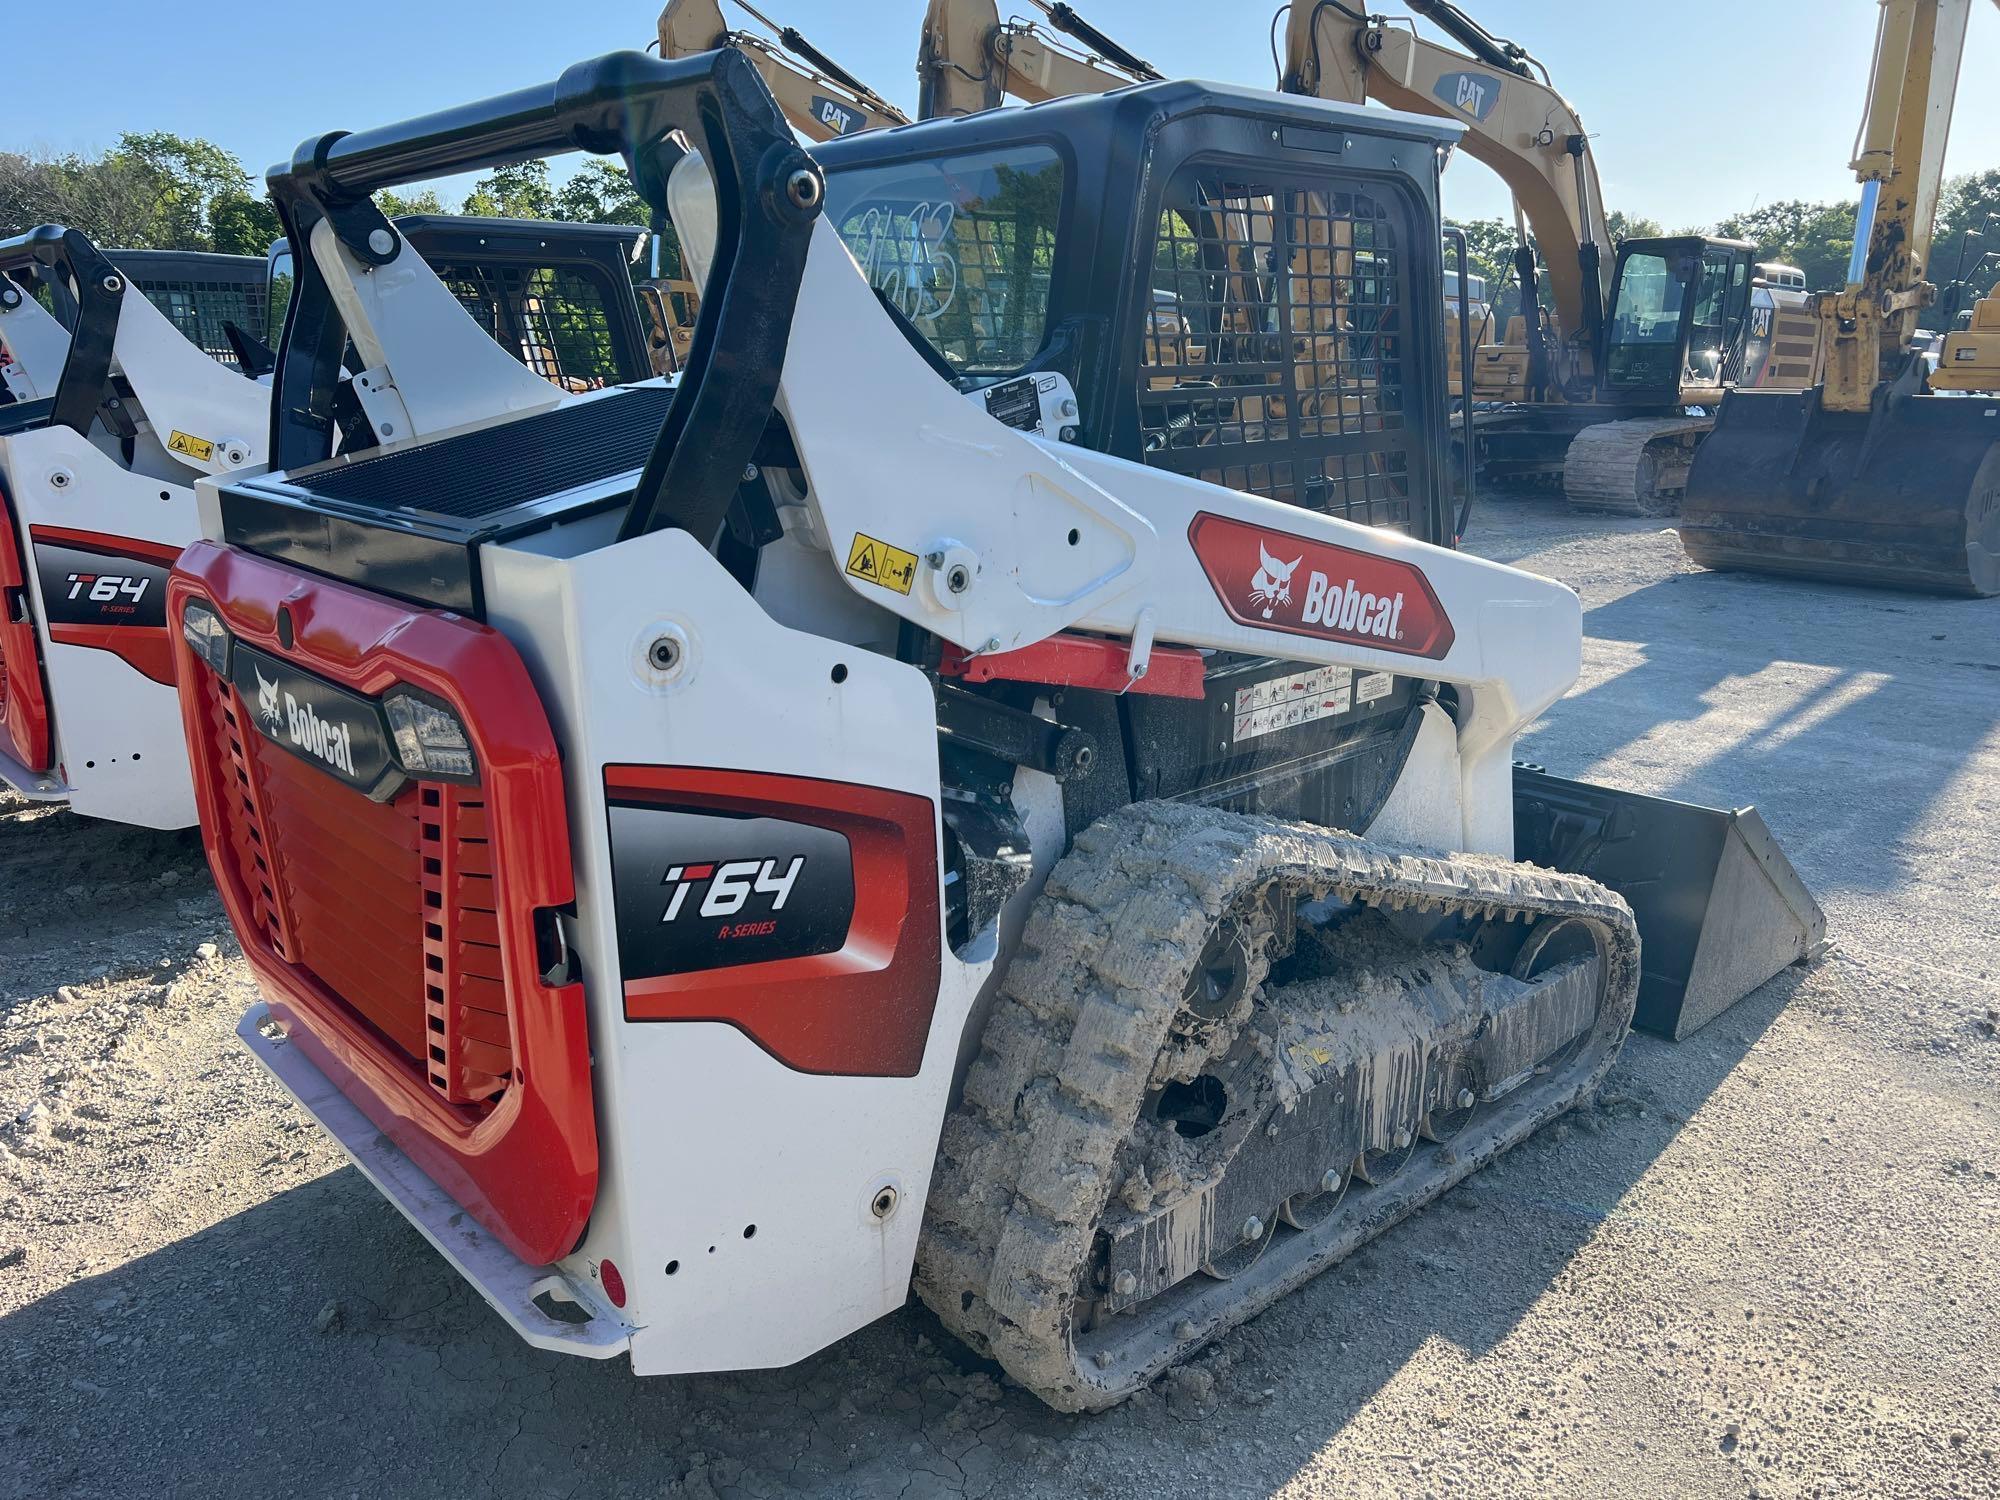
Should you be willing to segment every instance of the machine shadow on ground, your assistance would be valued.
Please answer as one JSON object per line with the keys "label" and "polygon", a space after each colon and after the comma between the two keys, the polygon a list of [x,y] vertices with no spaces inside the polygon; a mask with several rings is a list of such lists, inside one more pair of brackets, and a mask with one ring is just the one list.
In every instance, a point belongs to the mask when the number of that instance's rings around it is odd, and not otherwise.
{"label": "machine shadow on ground", "polygon": [[[1522,740],[1518,753],[1559,773],[1593,779],[1593,764],[1617,761],[1616,783],[1659,795],[1720,806],[1759,805],[1786,850],[1817,892],[1886,893],[1911,876],[1919,862],[1907,840],[1940,806],[2000,723],[2000,623],[1987,601],[1935,597],[1758,575],[1694,571],[1654,579],[1607,599],[1585,596],[1586,680]],[[1560,573],[1579,534],[1562,501],[1547,496],[1511,496],[1494,503],[1487,528],[1469,539],[1481,556]],[[1665,524],[1604,517],[1595,541],[1644,549]],[[1589,655],[1634,658],[1593,682]],[[1856,849],[1880,850],[1880,857],[1856,860]]]}
{"label": "machine shadow on ground", "polygon": [[[1781,1011],[1797,981],[1777,978],[1687,1046],[1634,1037],[1605,1090],[1612,1107],[1569,1116],[1210,1350],[1194,1367],[1213,1381],[1168,1379],[1130,1405],[1099,1417],[1061,1418],[995,1377],[915,1304],[788,1370],[637,1380],[619,1359],[598,1365],[528,1348],[351,1167],[341,1168],[146,1256],[82,1280],[0,1319],[0,1343],[14,1359],[0,1407],[0,1491],[188,1495],[379,1492],[385,1474],[405,1493],[655,1493],[677,1479],[729,1494],[902,1494],[913,1477],[941,1492],[1002,1493],[1035,1479],[1062,1493],[1114,1493],[1128,1482],[1133,1452],[1236,1493],[1276,1490],[1341,1431],[1429,1340],[1446,1340],[1474,1359],[1494,1348],[1557,1282],[1579,1250],[1620,1217],[1621,1200]],[[1216,1445],[1253,1422],[1277,1435],[1247,1459]],[[166,1480],[192,1449],[207,1451],[213,1466]],[[1302,1351],[1311,1354],[1312,1377],[1297,1379]]]}

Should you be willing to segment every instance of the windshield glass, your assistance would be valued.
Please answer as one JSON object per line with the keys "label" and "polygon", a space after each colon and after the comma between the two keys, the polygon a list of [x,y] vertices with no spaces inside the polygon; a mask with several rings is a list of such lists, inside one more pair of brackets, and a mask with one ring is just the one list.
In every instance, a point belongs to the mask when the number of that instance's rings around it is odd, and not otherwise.
{"label": "windshield glass", "polygon": [[1678,345],[1688,267],[1656,254],[1635,252],[1624,260],[1617,286],[1607,342],[1607,378],[1614,384],[1649,385],[1679,382]]}
{"label": "windshield glass", "polygon": [[974,157],[948,157],[854,167],[832,173],[827,187],[831,220],[873,288],[898,309],[954,370],[965,375],[999,375],[1019,369],[1039,350],[1045,340],[1054,252],[1065,183],[1060,158],[1046,147],[1020,147]]}
{"label": "windshield glass", "polygon": [[268,261],[267,321],[263,341],[275,351],[281,339],[285,318],[291,299],[294,282],[293,258],[289,248],[273,249]]}

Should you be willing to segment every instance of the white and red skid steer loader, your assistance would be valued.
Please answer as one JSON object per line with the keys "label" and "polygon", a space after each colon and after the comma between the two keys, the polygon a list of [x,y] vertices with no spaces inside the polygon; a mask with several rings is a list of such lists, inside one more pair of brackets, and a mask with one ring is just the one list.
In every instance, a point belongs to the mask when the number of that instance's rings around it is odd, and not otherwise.
{"label": "white and red skid steer loader", "polygon": [[[0,336],[14,357],[5,379],[15,401],[0,408],[0,779],[33,800],[67,800],[78,813],[160,828],[188,827],[197,820],[180,725],[166,615],[167,570],[197,530],[193,481],[262,462],[269,428],[268,391],[192,343],[125,273],[77,231],[48,225],[0,244]],[[67,330],[11,274],[32,269],[60,280],[75,324]]]}
{"label": "white and red skid steer loader", "polygon": [[[623,53],[573,67],[555,83],[388,128],[310,140],[270,181],[301,266],[280,362],[270,469],[201,485],[204,531],[172,578],[184,714],[210,862],[264,995],[239,1034],[368,1174],[529,1342],[662,1373],[788,1364],[919,1295],[964,1339],[1058,1408],[1106,1407],[1418,1207],[1589,1093],[1622,1045],[1641,982],[1632,912],[1591,879],[1515,862],[1514,739],[1578,674],[1580,606],[1564,586],[1447,549],[1437,156],[1453,129],[1402,115],[1184,82],[910,127],[801,150],[746,58],[729,49],[666,62]],[[565,396],[521,379],[369,202],[377,188],[576,148],[620,153],[704,281],[699,327],[680,382]],[[345,340],[371,352],[351,383],[377,445],[349,454],[332,412]]]}
{"label": "white and red skid steer loader", "polygon": [[[263,324],[245,328],[224,320],[226,310],[249,316],[267,299],[263,260],[150,251],[103,253],[76,230],[46,226],[0,245],[0,378],[10,400],[0,407],[0,780],[35,801],[66,801],[79,814],[170,830],[196,823],[166,618],[166,581],[171,564],[198,534],[194,480],[261,464],[272,427],[271,390],[253,377],[270,358]],[[641,231],[628,227],[420,215],[398,220],[399,232],[426,250],[471,320],[524,367],[571,390],[645,376],[649,368],[626,263]],[[46,285],[69,328],[32,296],[31,274]],[[359,420],[344,401],[338,420]]]}

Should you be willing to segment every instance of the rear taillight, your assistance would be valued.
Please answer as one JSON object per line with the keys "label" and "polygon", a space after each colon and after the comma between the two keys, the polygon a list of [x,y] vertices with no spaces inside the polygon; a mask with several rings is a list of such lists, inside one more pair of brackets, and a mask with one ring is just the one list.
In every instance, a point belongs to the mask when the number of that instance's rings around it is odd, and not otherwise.
{"label": "rear taillight", "polygon": [[191,599],[183,608],[182,627],[183,635],[195,655],[226,678],[229,667],[230,634],[219,616],[212,610]]}
{"label": "rear taillight", "polygon": [[465,728],[455,712],[439,701],[405,687],[397,687],[384,696],[382,704],[403,769],[414,778],[470,781],[476,777],[476,762]]}

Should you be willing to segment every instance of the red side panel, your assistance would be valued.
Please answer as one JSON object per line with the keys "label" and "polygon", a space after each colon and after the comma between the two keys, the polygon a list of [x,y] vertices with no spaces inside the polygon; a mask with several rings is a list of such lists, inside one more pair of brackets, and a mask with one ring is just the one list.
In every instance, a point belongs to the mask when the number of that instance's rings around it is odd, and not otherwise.
{"label": "red side panel", "polygon": [[[635,859],[614,837],[612,855],[620,912],[626,1018],[633,1021],[708,1020],[736,1025],[787,1066],[811,1073],[914,1077],[921,1067],[940,982],[942,947],[935,804],[925,797],[880,788],[809,778],[685,767],[611,765],[604,770],[607,800],[614,807],[651,807],[829,830],[845,842],[851,905],[817,952],[753,962],[729,962],[731,940],[746,924],[764,938],[771,917],[798,918],[798,886],[789,909],[774,913],[770,904],[730,906],[730,916],[709,920],[715,962],[657,975],[634,974],[637,944],[628,943],[627,919],[656,928],[667,905],[676,905],[676,920],[703,922],[660,883],[665,871],[705,883],[719,874],[716,865],[684,863],[715,854],[706,843]],[[648,904],[629,912],[633,898]]]}
{"label": "red side panel", "polygon": [[[109,651],[158,684],[172,686],[174,682],[172,655],[166,624],[139,623],[118,613],[127,607],[120,603],[95,612],[98,618],[63,621],[55,618],[53,604],[47,632],[52,642]],[[105,574],[116,574],[156,589],[154,601],[164,594],[166,574],[183,550],[178,546],[67,528],[34,526],[30,534],[38,549],[45,545],[67,549],[90,559]],[[45,600],[50,584],[44,579]]]}
{"label": "red side panel", "polygon": [[52,762],[48,712],[40,653],[30,606],[31,595],[10,498],[0,484],[0,743],[11,757],[32,771],[48,771]]}
{"label": "red side panel", "polygon": [[[455,615],[404,605],[203,541],[185,553],[171,580],[168,611],[204,840],[231,921],[279,1023],[346,1096],[476,1219],[526,1262],[545,1265],[575,1248],[595,1200],[598,1166],[583,986],[542,982],[536,913],[574,900],[561,767],[546,716],[516,651],[497,631]],[[464,722],[479,764],[478,786],[409,782],[388,802],[376,803],[265,739],[232,685],[191,653],[177,629],[186,601],[198,596],[217,610],[237,640],[370,698],[401,681],[448,703]],[[280,644],[281,610],[292,645]]]}

